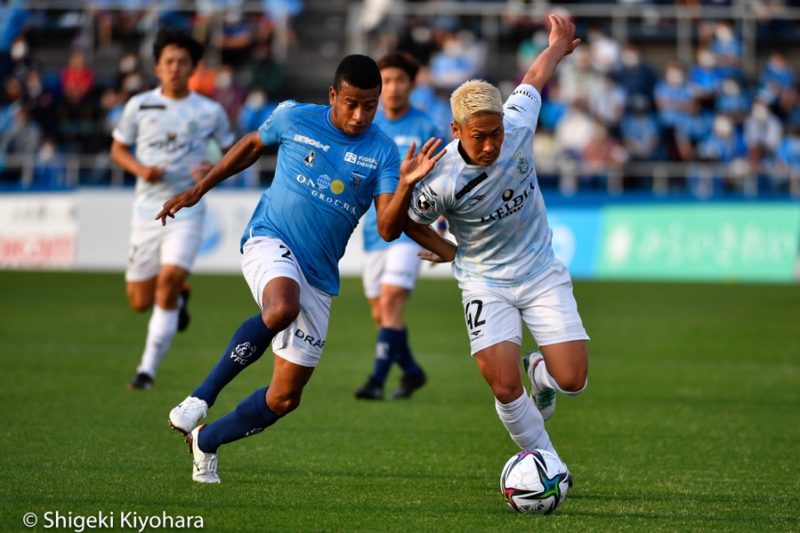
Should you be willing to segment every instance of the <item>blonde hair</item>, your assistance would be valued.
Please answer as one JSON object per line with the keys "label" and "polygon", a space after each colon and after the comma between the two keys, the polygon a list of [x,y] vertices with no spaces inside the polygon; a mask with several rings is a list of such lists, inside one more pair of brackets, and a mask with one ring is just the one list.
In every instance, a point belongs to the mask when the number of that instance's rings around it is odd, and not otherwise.
{"label": "blonde hair", "polygon": [[503,114],[503,104],[501,95],[498,89],[486,81],[477,79],[467,81],[452,92],[450,99],[451,109],[454,119],[459,125],[464,125],[472,116],[487,114]]}

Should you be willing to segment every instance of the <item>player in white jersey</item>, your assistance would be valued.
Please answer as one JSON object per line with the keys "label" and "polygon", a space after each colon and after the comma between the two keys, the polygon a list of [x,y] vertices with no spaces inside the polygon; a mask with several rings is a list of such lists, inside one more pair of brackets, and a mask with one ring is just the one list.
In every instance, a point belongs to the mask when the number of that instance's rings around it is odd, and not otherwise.
{"label": "player in white jersey", "polygon": [[203,53],[202,45],[184,33],[162,29],[154,44],[155,72],[160,84],[158,88],[136,95],[129,100],[113,133],[111,156],[114,161],[137,178],[132,216],[128,265],[125,274],[129,304],[134,310],[142,312],[152,308],[144,350],[134,378],[128,385],[129,390],[144,390],[152,387],[158,365],[171,344],[176,332],[188,327],[189,317],[186,307],[190,289],[187,280],[201,244],[205,208],[203,203],[181,212],[176,224],[164,228],[152,217],[170,197],[193,186],[211,168],[207,158],[209,142],[213,139],[223,150],[233,144],[234,138],[224,109],[217,103],[189,90],[188,81]]}
{"label": "player in white jersey", "polygon": [[[504,105],[498,90],[485,81],[470,80],[454,91],[450,99],[454,120],[451,126],[455,139],[430,175],[415,187],[406,231],[431,252],[422,254],[427,260],[454,260],[453,269],[461,290],[472,355],[494,394],[496,411],[515,443],[524,449],[541,448],[555,452],[543,422],[553,413],[556,390],[572,396],[586,387],[588,371],[587,336],[578,313],[568,272],[552,253],[551,232],[533,164],[533,141],[541,101],[540,92],[553,74],[559,61],[579,44],[573,24],[556,15],[550,15],[549,45],[535,60]],[[524,364],[531,381],[531,397],[525,393],[520,370],[520,349],[522,338],[520,319],[524,321],[542,351],[525,354]],[[444,214],[458,246],[438,238],[426,226]]]}

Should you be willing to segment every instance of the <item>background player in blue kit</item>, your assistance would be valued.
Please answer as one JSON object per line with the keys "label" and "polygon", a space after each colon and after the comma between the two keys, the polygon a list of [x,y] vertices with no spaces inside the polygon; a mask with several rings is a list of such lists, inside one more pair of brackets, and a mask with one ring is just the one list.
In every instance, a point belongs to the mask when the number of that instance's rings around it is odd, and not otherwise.
{"label": "background player in blue kit", "polygon": [[[385,381],[393,363],[397,363],[403,372],[399,388],[392,393],[393,398],[407,398],[426,382],[426,376],[412,355],[404,315],[406,304],[417,279],[421,260],[418,255],[421,247],[404,234],[389,244],[378,233],[376,209],[371,206],[363,219],[363,232],[365,256],[363,275],[364,290],[371,307],[371,314],[379,329],[377,337],[373,370],[367,381],[355,394],[359,399],[382,399]],[[381,107],[376,114],[375,123],[396,143],[400,153],[405,153],[413,143],[420,147],[427,138],[443,136],[434,122],[424,113],[412,107],[409,99],[419,67],[417,61],[407,53],[393,52],[379,59],[377,63],[382,78]]]}
{"label": "background player in blue kit", "polygon": [[[259,129],[241,138],[195,187],[170,199],[156,217],[164,223],[182,208],[193,205],[215,185],[253,164],[270,144],[279,144],[277,167],[272,186],[264,192],[241,239],[243,274],[262,312],[242,322],[220,359],[200,386],[169,413],[169,424],[186,435],[193,455],[193,480],[206,483],[218,483],[216,453],[219,446],[262,431],[298,406],[302,391],[318,364],[326,338],[331,299],[339,290],[338,262],[359,219],[374,200],[380,234],[385,240],[397,239],[403,228],[413,186],[428,173],[444,152],[436,153],[442,142],[430,138],[415,155],[412,146],[401,162],[394,142],[372,123],[377,110],[381,86],[380,74],[374,60],[362,55],[350,55],[339,64],[329,94],[329,106],[284,101]],[[227,383],[262,355],[271,341],[275,357],[271,385],[257,390],[239,404],[236,409],[211,424],[195,427]]]}

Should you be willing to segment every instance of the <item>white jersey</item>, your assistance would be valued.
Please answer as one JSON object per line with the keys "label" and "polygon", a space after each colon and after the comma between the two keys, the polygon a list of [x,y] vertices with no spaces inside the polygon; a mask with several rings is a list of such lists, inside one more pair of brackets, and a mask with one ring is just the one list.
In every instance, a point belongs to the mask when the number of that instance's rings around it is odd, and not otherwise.
{"label": "white jersey", "polygon": [[[235,139],[224,109],[212,100],[193,92],[184,98],[175,99],[164,96],[160,87],[134,96],[127,103],[112,136],[115,140],[128,146],[135,145],[135,157],[143,164],[149,166],[161,165],[164,169],[163,179],[149,183],[137,176],[133,220],[152,220],[171,197],[193,186],[195,182],[191,174],[192,169],[207,159],[209,142],[212,138],[223,148],[230,147]],[[176,216],[186,217],[204,215],[204,205],[202,201],[192,208],[181,210]]]}
{"label": "white jersey", "polygon": [[504,138],[499,156],[495,163],[486,167],[467,164],[459,152],[457,139],[447,145],[447,153],[428,176],[415,187],[408,215],[411,219],[421,224],[432,224],[441,214],[447,219],[451,233],[455,236],[458,248],[452,268],[458,282],[482,282],[496,286],[514,286],[537,277],[552,266],[554,258],[551,242],[552,233],[547,221],[544,202],[539,188],[533,160],[533,140],[541,104],[541,95],[531,85],[519,85],[504,105]]}

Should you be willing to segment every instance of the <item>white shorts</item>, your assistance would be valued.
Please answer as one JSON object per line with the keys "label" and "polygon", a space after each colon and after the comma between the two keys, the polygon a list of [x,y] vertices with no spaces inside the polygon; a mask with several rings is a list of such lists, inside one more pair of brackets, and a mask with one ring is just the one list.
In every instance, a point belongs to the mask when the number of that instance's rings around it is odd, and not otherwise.
{"label": "white shorts", "polygon": [[242,263],[242,272],[257,304],[263,310],[262,294],[265,286],[274,278],[287,277],[297,282],[300,287],[300,312],[297,318],[284,330],[276,334],[272,341],[272,349],[275,354],[295,364],[306,367],[316,367],[319,362],[326,339],[331,301],[330,295],[310,285],[296,261],[294,254],[280,239],[265,237],[253,237],[248,240],[243,248]]}
{"label": "white shorts", "polygon": [[127,266],[125,276],[126,281],[135,282],[148,280],[156,277],[159,273],[161,265],[174,265],[191,272],[202,241],[204,216],[194,216],[172,220],[168,220],[166,225],[162,226],[160,221],[153,220],[145,224],[137,224],[132,227],[131,232]]}
{"label": "white shorts", "polygon": [[557,260],[551,269],[541,277],[516,287],[491,287],[484,284],[469,282],[462,284],[462,298],[472,355],[486,348],[505,341],[522,345],[521,317],[538,345],[543,346],[569,341],[589,339],[577,310],[577,306],[572,290],[572,283],[566,267]]}
{"label": "white shorts", "polygon": [[415,243],[401,242],[382,249],[365,252],[363,278],[364,291],[368,299],[377,298],[380,294],[381,285],[393,285],[410,291],[414,288],[419,272],[421,261],[417,254],[422,249]]}

